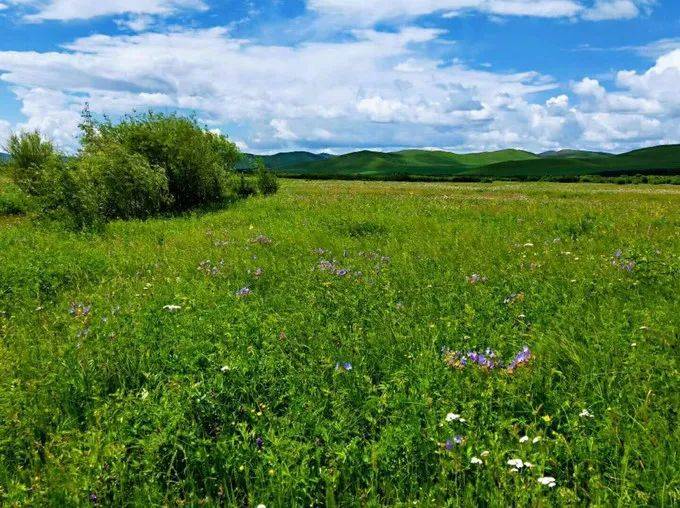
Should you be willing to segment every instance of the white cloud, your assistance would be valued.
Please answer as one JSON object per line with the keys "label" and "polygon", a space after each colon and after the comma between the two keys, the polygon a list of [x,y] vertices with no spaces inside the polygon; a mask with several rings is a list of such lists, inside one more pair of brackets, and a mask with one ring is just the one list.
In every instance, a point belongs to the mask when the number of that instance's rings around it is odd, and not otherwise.
{"label": "white cloud", "polygon": [[631,0],[596,0],[595,5],[584,14],[585,19],[596,21],[616,19],[629,19],[639,16],[639,10],[635,1]]}
{"label": "white cloud", "polygon": [[170,15],[182,9],[194,9],[203,10],[208,7],[202,0],[67,0],[9,0],[10,4],[22,7],[29,10],[24,16],[25,21],[40,22],[50,20],[64,21],[125,14],[140,15]]}
{"label": "white cloud", "polygon": [[308,4],[309,8],[320,13],[325,13],[350,17],[354,19],[362,19],[371,22],[382,19],[389,19],[403,17],[416,17],[441,11],[445,16],[451,17],[465,11],[477,11],[491,15],[512,16],[559,17],[568,17],[577,15],[583,10],[583,6],[575,0],[421,0],[417,1],[407,0],[373,0],[369,2],[362,0],[309,0]]}
{"label": "white cloud", "polygon": [[21,103],[26,120],[20,127],[39,128],[63,145],[73,144],[80,109],[87,100],[94,112],[115,115],[135,109],[166,107],[195,110],[212,128],[238,124],[238,138],[247,138],[251,149],[261,151],[295,147],[342,150],[363,147],[435,146],[468,149],[492,149],[513,146],[534,150],[567,146],[619,149],[632,148],[651,141],[680,139],[680,100],[675,88],[680,79],[680,50],[664,54],[647,72],[619,71],[613,87],[587,77],[573,84],[569,95],[548,77],[535,72],[502,73],[471,68],[461,63],[444,63],[422,52],[414,43],[433,42],[442,34],[437,30],[409,27],[395,32],[353,31],[354,38],[335,42],[310,42],[294,46],[268,45],[232,38],[226,28],[110,36],[97,35],[73,41],[60,51],[44,52],[0,51],[0,78],[11,86]]}
{"label": "white cloud", "polygon": [[579,0],[398,0],[373,0],[369,2],[362,0],[308,0],[309,8],[323,15],[340,16],[350,20],[354,23],[363,23],[369,25],[380,20],[411,18],[440,12],[443,17],[455,17],[468,12],[478,12],[494,18],[509,16],[519,16],[549,18],[581,18],[594,21],[617,19],[629,19],[637,16],[643,11],[649,11],[656,0],[595,0],[592,4]]}
{"label": "white cloud", "polygon": [[274,130],[274,138],[283,140],[288,141],[293,141],[298,139],[298,136],[289,128],[287,120],[281,119],[271,119],[270,125]]}

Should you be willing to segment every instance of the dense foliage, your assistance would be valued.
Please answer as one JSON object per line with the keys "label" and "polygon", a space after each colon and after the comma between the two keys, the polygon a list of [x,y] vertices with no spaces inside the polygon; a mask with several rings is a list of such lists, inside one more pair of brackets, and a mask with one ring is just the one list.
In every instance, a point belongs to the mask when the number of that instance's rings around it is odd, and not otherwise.
{"label": "dense foliage", "polygon": [[0,218],[0,504],[10,506],[360,506],[674,506],[680,503],[678,406],[680,257],[680,187],[526,183],[477,184],[287,181],[275,197],[251,199],[212,213],[112,223],[104,235],[72,235],[16,217]]}
{"label": "dense foliage", "polygon": [[[83,118],[81,148],[74,157],[66,157],[55,150],[54,146],[36,131],[11,136],[7,147],[10,156],[9,165],[16,184],[35,201],[44,213],[63,218],[77,229],[96,227],[115,219],[144,219],[164,212],[180,212],[207,205],[219,204],[231,199],[247,197],[255,193],[255,182],[245,176],[237,177],[233,169],[240,156],[238,149],[222,135],[208,131],[199,125],[195,119],[156,113],[126,116],[116,123],[109,120],[97,121],[86,111]],[[263,194],[272,194],[277,188],[274,176],[268,174],[258,180]]]}

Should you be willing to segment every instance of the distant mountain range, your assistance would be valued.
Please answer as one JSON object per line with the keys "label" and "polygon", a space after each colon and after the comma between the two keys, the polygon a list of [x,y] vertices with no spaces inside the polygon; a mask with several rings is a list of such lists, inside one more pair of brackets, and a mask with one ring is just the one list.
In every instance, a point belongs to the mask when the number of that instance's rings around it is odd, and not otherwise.
{"label": "distant mountain range", "polygon": [[[262,158],[266,166],[284,176],[289,175],[317,177],[393,177],[397,176],[529,178],[593,175],[611,176],[635,174],[680,174],[680,145],[664,145],[637,150],[619,155],[602,152],[571,150],[550,151],[539,154],[514,149],[466,154],[459,154],[443,151],[417,150],[406,150],[388,153],[363,150],[339,156],[301,152],[282,153]],[[251,167],[255,156],[247,154],[239,166],[243,169]]]}
{"label": "distant mountain range", "polygon": [[9,160],[9,155],[5,153],[1,152],[0,153],[0,162],[4,162],[8,160]]}

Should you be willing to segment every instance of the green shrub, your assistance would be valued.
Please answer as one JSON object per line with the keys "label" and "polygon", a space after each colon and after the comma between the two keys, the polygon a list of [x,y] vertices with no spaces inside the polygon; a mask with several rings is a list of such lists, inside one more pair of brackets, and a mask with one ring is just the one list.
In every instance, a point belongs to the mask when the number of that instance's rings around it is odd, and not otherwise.
{"label": "green shrub", "polygon": [[26,194],[34,196],[44,196],[50,193],[56,176],[63,164],[61,158],[50,141],[44,139],[37,131],[18,134],[12,134],[7,143],[7,150],[10,156],[8,164],[10,172],[15,182]]}
{"label": "green shrub", "polygon": [[0,215],[24,215],[30,208],[30,202],[24,192],[15,185],[10,183],[6,184],[0,179]]}
{"label": "green shrub", "polygon": [[231,178],[229,187],[232,194],[239,199],[245,199],[257,193],[257,189],[255,184],[251,178],[247,178],[242,172],[240,175],[235,175]]}
{"label": "green shrub", "polygon": [[97,149],[84,152],[74,163],[79,181],[92,180],[85,186],[94,191],[99,202],[99,212],[104,220],[120,219],[146,218],[161,211],[171,203],[166,173],[162,168],[150,165],[148,160],[138,154],[130,153],[121,143],[98,144]]}
{"label": "green shrub", "polygon": [[276,176],[272,171],[268,171],[262,159],[257,159],[256,164],[257,186],[261,194],[266,195],[275,194],[279,188],[279,184]]}
{"label": "green shrub", "polygon": [[194,207],[223,201],[228,189],[228,176],[239,158],[238,149],[222,135],[211,133],[202,128],[195,119],[150,112],[142,115],[128,115],[115,125],[109,120],[99,123],[94,122],[86,112],[83,126],[83,154],[99,151],[104,144],[119,143],[130,153],[141,156],[153,167],[163,168],[167,176],[168,187],[172,200],[164,203],[169,210],[183,211]]}

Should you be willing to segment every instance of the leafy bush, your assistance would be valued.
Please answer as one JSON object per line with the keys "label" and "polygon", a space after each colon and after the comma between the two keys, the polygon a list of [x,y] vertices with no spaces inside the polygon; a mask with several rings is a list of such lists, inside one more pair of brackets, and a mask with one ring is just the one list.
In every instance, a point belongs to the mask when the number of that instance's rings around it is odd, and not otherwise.
{"label": "leafy bush", "polygon": [[84,134],[82,140],[84,154],[100,151],[102,145],[120,144],[131,154],[143,157],[151,167],[163,168],[167,176],[168,187],[172,200],[165,203],[167,209],[181,211],[223,200],[228,188],[228,175],[239,158],[238,148],[223,136],[207,131],[200,126],[195,119],[150,112],[142,115],[128,115],[115,125],[109,120],[98,123],[86,112],[82,127]]}
{"label": "leafy bush", "polygon": [[0,215],[21,215],[26,213],[30,208],[29,200],[22,190],[13,184],[2,185],[5,183],[0,180]]}
{"label": "leafy bush", "polygon": [[279,184],[276,176],[273,172],[268,170],[262,160],[258,159],[256,163],[257,186],[261,194],[266,195],[275,194],[279,188]]}
{"label": "leafy bush", "polygon": [[250,178],[245,177],[244,173],[239,175],[231,178],[230,185],[230,189],[234,196],[239,199],[245,199],[256,194],[257,190],[256,186]]}
{"label": "leafy bush", "polygon": [[108,144],[98,144],[96,150],[85,151],[73,164],[75,168],[72,173],[89,191],[94,193],[98,203],[99,213],[103,220],[145,218],[160,212],[172,202],[168,188],[168,180],[165,172],[161,167],[151,165],[147,159],[138,154],[130,153],[122,144],[110,143]]}
{"label": "leafy bush", "polygon": [[17,134],[12,134],[7,143],[7,150],[10,156],[8,164],[10,172],[16,184],[26,193],[33,196],[43,196],[49,193],[53,187],[55,179],[63,163],[60,156],[50,141],[43,139],[38,131]]}

